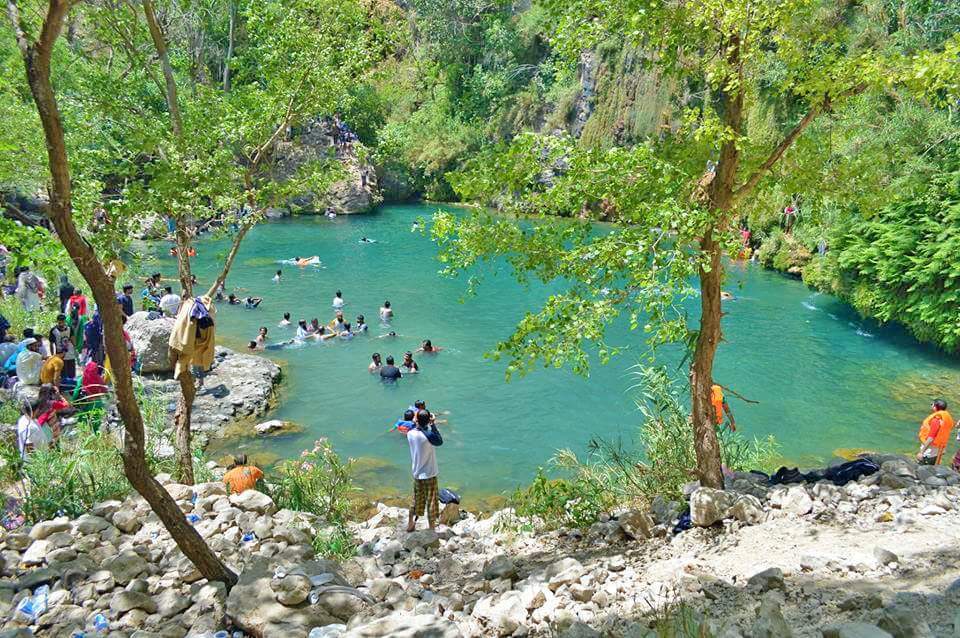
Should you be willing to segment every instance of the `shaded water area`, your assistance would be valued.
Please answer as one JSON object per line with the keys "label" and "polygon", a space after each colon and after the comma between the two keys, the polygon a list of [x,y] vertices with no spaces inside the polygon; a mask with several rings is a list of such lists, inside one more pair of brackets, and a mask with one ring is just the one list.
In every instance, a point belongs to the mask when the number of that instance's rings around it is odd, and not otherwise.
{"label": "shaded water area", "polygon": [[[526,288],[516,283],[506,266],[484,279],[475,296],[464,298],[467,280],[441,278],[433,242],[410,229],[416,219],[436,211],[436,205],[387,206],[365,217],[308,217],[266,223],[254,229],[243,245],[227,286],[265,299],[257,310],[220,305],[218,342],[241,350],[263,324],[274,343],[292,337],[295,327],[276,327],[285,311],[294,319],[319,317],[324,324],[332,318],[333,292],[343,290],[348,321],[364,313],[370,326],[370,336],[266,352],[285,367],[285,380],[279,408],[270,416],[300,423],[303,432],[269,437],[236,436],[211,445],[214,456],[241,450],[264,462],[297,456],[318,437],[328,437],[340,453],[358,459],[362,486],[379,495],[409,491],[409,456],[404,438],[387,430],[413,400],[424,399],[432,411],[448,413],[439,458],[442,485],[463,491],[468,498],[499,493],[524,483],[561,447],[583,452],[591,437],[631,440],[639,422],[630,368],[647,353],[641,333],[629,331],[625,321],[609,331],[610,344],[629,346],[628,352],[582,379],[566,370],[541,370],[506,383],[503,363],[484,358],[527,311],[537,309],[551,288],[537,284]],[[960,380],[960,364],[930,348],[916,344],[904,331],[860,319],[849,307],[826,295],[815,294],[799,282],[748,264],[733,264],[725,287],[737,296],[725,304],[725,340],[718,353],[715,379],[760,404],[747,404],[731,398],[740,431],[749,437],[776,436],[785,457],[804,466],[824,462],[839,448],[912,450],[918,425],[934,395],[951,400]],[[400,357],[428,338],[445,350],[435,356],[418,355],[421,373],[387,386],[366,371],[373,351]],[[195,270],[202,284],[210,281],[226,250],[224,241],[200,241]],[[319,255],[323,267],[280,265],[278,260]],[[376,311],[389,298],[397,314],[389,326],[381,325]],[[666,349],[658,354],[678,375],[679,349]],[[163,258],[164,273],[176,271],[172,258]],[[270,281],[277,268],[284,270],[281,284]],[[390,330],[398,332],[396,339],[376,339]],[[359,243],[365,235],[378,243]]]}

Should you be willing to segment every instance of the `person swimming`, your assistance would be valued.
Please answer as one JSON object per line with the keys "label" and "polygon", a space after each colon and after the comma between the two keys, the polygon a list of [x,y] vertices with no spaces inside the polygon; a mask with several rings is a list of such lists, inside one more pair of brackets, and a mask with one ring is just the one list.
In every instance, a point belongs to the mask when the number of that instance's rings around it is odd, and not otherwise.
{"label": "person swimming", "polygon": [[342,339],[352,339],[354,335],[351,329],[351,323],[345,323],[343,329],[338,336]]}
{"label": "person swimming", "polygon": [[414,417],[415,413],[411,410],[407,409],[404,413],[403,417],[396,422],[390,430],[391,431],[396,430],[403,434],[405,434],[415,427]]}
{"label": "person swimming", "polygon": [[444,348],[437,346],[433,346],[431,340],[428,339],[423,341],[421,347],[416,351],[423,353],[432,354],[440,352]]}
{"label": "person swimming", "polygon": [[394,313],[389,300],[385,300],[383,306],[379,309],[379,314],[382,321],[389,321],[394,315]]}
{"label": "person swimming", "polygon": [[258,334],[255,340],[258,346],[258,349],[263,349],[266,345],[268,329],[263,325],[259,330]]}
{"label": "person swimming", "polygon": [[256,309],[260,304],[264,300],[260,297],[246,297],[244,301],[244,305],[245,309]]}
{"label": "person swimming", "polygon": [[393,331],[391,331],[386,334],[380,335],[378,337],[379,339],[388,338],[394,338],[399,337],[397,333]]}
{"label": "person swimming", "polygon": [[279,327],[283,327],[291,325],[290,314],[289,312],[285,312],[283,315],[283,319],[278,323]]}
{"label": "person swimming", "polygon": [[735,298],[733,294],[727,291],[721,291],[721,300],[734,300]]}
{"label": "person swimming", "polygon": [[230,293],[227,300],[229,305],[239,305],[242,303],[240,299],[233,293]]}
{"label": "person swimming", "polygon": [[377,243],[376,240],[370,239],[365,236],[364,236],[360,238],[359,243]]}
{"label": "person swimming", "polygon": [[419,367],[417,363],[413,360],[413,353],[409,351],[405,352],[403,360],[400,366],[405,373],[414,374],[419,372]]}
{"label": "person swimming", "polygon": [[368,372],[372,374],[378,373],[382,365],[382,361],[380,352],[376,352],[371,355],[371,362],[368,366]]}
{"label": "person swimming", "polygon": [[279,283],[281,282],[282,274],[282,270],[278,269],[272,279],[274,283],[280,284]]}
{"label": "person swimming", "polygon": [[357,316],[356,321],[356,325],[353,331],[357,334],[364,334],[368,332],[368,327],[366,323],[363,314]]}
{"label": "person swimming", "polygon": [[298,340],[303,340],[307,338],[312,336],[312,332],[309,328],[305,319],[298,320],[298,326],[296,332],[295,338]]}
{"label": "person swimming", "polygon": [[342,308],[345,304],[341,291],[337,290],[333,299],[332,304],[333,308],[338,309]]}

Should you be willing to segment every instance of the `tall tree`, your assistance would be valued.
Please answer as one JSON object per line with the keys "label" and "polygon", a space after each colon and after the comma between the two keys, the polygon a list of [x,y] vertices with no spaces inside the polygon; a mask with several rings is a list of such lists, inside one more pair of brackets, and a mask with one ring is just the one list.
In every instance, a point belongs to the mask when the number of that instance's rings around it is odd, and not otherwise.
{"label": "tall tree", "polygon": [[[566,138],[523,136],[473,162],[454,184],[464,197],[494,202],[515,214],[615,218],[621,224],[609,234],[592,233],[586,221],[526,228],[478,214],[462,220],[438,214],[433,231],[450,270],[456,273],[495,253],[508,256],[516,272],[571,283],[565,292],[551,296],[540,313],[525,316],[514,335],[498,346],[497,353],[511,356],[509,371],[527,371],[537,362],[558,366],[572,359],[578,371],[588,370],[587,342],[599,343],[601,360],[619,350],[604,343],[605,325],[627,308],[634,328],[642,322],[652,342],[683,341],[691,348],[690,380],[694,437],[700,484],[722,489],[721,457],[710,404],[714,359],[721,339],[723,253],[733,247],[740,208],[814,121],[829,116],[861,93],[902,85],[939,104],[957,91],[958,37],[936,51],[903,51],[866,45],[859,48],[845,46],[847,24],[864,6],[823,0],[655,0],[577,0],[546,2],[554,27],[552,42],[559,55],[572,63],[584,48],[611,41],[626,42],[646,52],[646,64],[684,85],[686,97],[669,116],[670,133],[636,148],[587,149]],[[751,125],[750,114],[773,98],[786,104],[782,127],[773,140]],[[699,326],[691,330],[676,304],[678,291],[699,296]],[[698,291],[690,290],[685,280],[694,274]]]}
{"label": "tall tree", "polygon": [[[70,167],[61,116],[51,79],[51,58],[72,4],[71,0],[50,0],[44,12],[38,35],[33,37],[16,0],[7,0],[7,10],[22,57],[28,82],[44,132],[50,175],[49,193],[50,197],[49,216],[60,240],[91,290],[103,316],[105,350],[111,361],[126,361],[127,355],[122,333],[121,310],[116,302],[114,286],[90,243],[82,236],[74,222]],[[145,460],[146,441],[142,416],[134,393],[131,372],[127,366],[119,365],[114,368],[114,384],[118,409],[124,424],[122,456],[126,476],[135,489],[145,498],[183,552],[208,580],[224,582],[229,589],[236,581],[236,575],[216,556],[186,519],[173,499],[151,474]]]}

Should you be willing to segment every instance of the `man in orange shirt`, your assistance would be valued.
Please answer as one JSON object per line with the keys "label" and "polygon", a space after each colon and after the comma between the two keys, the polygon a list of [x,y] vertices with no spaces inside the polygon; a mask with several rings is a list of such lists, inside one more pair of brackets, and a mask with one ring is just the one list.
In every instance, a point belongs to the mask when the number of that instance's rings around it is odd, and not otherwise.
{"label": "man in orange shirt", "polygon": [[230,469],[224,474],[223,481],[227,486],[229,494],[241,493],[249,489],[255,489],[257,482],[263,478],[264,474],[260,469],[252,465],[247,465],[247,458],[245,454],[238,454],[234,456],[234,462]]}
{"label": "man in orange shirt", "polygon": [[931,404],[931,412],[922,423],[918,436],[922,446],[916,457],[920,464],[929,465],[939,464],[948,444],[950,433],[954,425],[954,421],[947,409],[946,401],[938,399]]}

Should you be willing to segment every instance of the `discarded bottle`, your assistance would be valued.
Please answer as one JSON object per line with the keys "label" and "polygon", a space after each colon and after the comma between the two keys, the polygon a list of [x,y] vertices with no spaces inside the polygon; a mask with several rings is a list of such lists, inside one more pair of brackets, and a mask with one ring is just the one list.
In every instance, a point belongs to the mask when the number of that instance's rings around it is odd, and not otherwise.
{"label": "discarded bottle", "polygon": [[191,503],[194,504],[196,503],[198,496],[197,492],[193,491],[191,495]]}
{"label": "discarded bottle", "polygon": [[241,539],[243,543],[251,543],[256,541],[256,535],[252,532],[248,532],[243,535]]}
{"label": "discarded bottle", "polygon": [[109,622],[105,616],[101,613],[99,613],[94,617],[93,624],[94,629],[98,633],[106,633],[109,628]]}
{"label": "discarded bottle", "polygon": [[315,605],[319,602],[320,596],[320,592],[315,589],[310,592],[309,599],[311,605]]}
{"label": "discarded bottle", "polygon": [[228,632],[224,630],[220,630],[213,634],[213,638],[230,638],[230,636]]}
{"label": "discarded bottle", "polygon": [[191,524],[193,524],[197,523],[200,519],[201,518],[197,515],[192,513],[186,516],[187,521]]}
{"label": "discarded bottle", "polygon": [[287,574],[286,572],[281,566],[277,566],[273,577],[275,579],[283,579]]}

